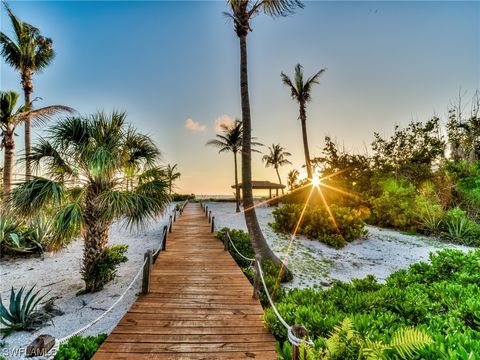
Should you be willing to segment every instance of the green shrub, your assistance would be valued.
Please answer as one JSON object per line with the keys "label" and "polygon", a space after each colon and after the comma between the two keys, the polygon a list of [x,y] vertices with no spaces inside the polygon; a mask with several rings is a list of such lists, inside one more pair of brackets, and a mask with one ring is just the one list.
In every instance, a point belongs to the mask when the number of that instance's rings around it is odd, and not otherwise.
{"label": "green shrub", "polygon": [[[318,349],[326,349],[324,339],[328,338],[336,326],[346,318],[351,319],[355,332],[369,341],[389,344],[397,331],[406,327],[413,328],[423,331],[433,339],[432,343],[408,359],[474,359],[480,352],[480,250],[464,253],[457,250],[444,250],[430,256],[431,263],[420,262],[411,266],[406,270],[399,270],[388,277],[385,284],[378,284],[372,276],[349,283],[336,282],[327,290],[302,289],[289,291],[276,305],[280,313],[289,324],[300,323],[307,328]],[[266,309],[264,318],[268,327],[280,342],[286,341],[288,335],[270,308]],[[397,359],[394,354],[390,358]]]}
{"label": "green shrub", "polygon": [[88,336],[84,337],[80,336],[76,336],[69,339],[67,343],[60,345],[60,346],[53,360],[87,360],[91,359],[100,346],[108,336],[105,334],[100,334],[96,336]]}
{"label": "green shrub", "polygon": [[102,256],[88,269],[88,274],[86,269],[83,269],[82,275],[86,281],[91,282],[94,286],[92,287],[98,291],[102,289],[104,285],[115,278],[118,266],[123,263],[129,260],[124,254],[128,251],[128,245],[114,245],[106,248]]}
{"label": "green shrub", "polygon": [[24,286],[16,293],[12,286],[10,293],[10,302],[8,308],[4,306],[2,299],[0,297],[0,322],[3,326],[0,331],[3,335],[3,337],[7,336],[13,332],[22,330],[31,331],[38,329],[45,321],[49,319],[48,315],[36,310],[38,303],[43,300],[48,293],[41,296],[39,295],[41,290],[34,293],[35,286],[33,286],[24,294],[25,290]]}
{"label": "green shrub", "polygon": [[176,201],[178,201],[182,202],[188,200],[195,200],[195,195],[193,194],[179,194],[175,193],[171,195],[172,201],[178,202]]}
{"label": "green shrub", "polygon": [[455,208],[446,212],[442,222],[442,231],[440,235],[447,240],[465,245],[474,246],[480,246],[480,225],[474,221],[469,219],[466,211],[462,210],[459,208]]}
{"label": "green shrub", "polygon": [[[344,247],[347,243],[359,238],[366,234],[365,225],[363,218],[363,213],[359,210],[338,206],[333,203],[330,207],[331,215],[326,207],[313,207],[307,206],[299,227],[297,233],[305,235],[312,239],[316,239],[329,245],[338,248]],[[270,224],[276,231],[287,233],[293,233],[301,216],[303,206],[295,204],[287,204],[273,211],[274,223]]]}
{"label": "green shrub", "polygon": [[[223,241],[229,231],[231,240],[240,253],[244,255],[245,257],[253,259],[255,258],[255,253],[250,241],[249,236],[247,232],[241,230],[231,229],[224,227],[217,232],[216,236]],[[251,261],[249,261],[240,256],[230,245],[229,250],[231,255],[237,263],[241,268],[249,267],[251,265]]]}

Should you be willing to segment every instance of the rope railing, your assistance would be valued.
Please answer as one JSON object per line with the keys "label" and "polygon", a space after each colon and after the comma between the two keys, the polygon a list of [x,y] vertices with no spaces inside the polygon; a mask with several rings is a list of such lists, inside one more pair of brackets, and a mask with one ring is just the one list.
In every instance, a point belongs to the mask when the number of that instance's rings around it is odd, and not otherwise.
{"label": "rope railing", "polygon": [[[267,287],[261,264],[262,264],[261,258],[258,254],[255,259],[247,257],[240,252],[235,245],[231,237],[228,229],[225,230],[226,235],[223,240],[228,243],[241,258],[254,263],[254,267],[262,285],[271,308],[277,318],[287,331],[287,336],[289,341],[292,345],[293,351],[292,356],[293,360],[298,360],[300,357],[300,345],[305,343],[309,346],[314,346],[314,344],[308,336],[308,332],[303,325],[296,324],[292,326],[289,325],[281,315],[276,307]],[[254,281],[254,297],[258,298],[259,291],[256,288],[258,281],[257,277]],[[218,232],[219,230],[216,225],[212,224],[212,229]],[[202,204],[207,213],[208,206],[206,207]],[[225,246],[225,250],[228,250],[228,246]]]}
{"label": "rope railing", "polygon": [[[171,230],[173,222],[173,218],[171,214],[169,217],[169,226],[165,225],[163,230],[162,237],[160,244],[156,251],[152,253],[151,249],[145,253],[144,261],[143,262],[132,280],[124,291],[115,302],[111,304],[111,306],[96,318],[81,328],[66,336],[59,339],[56,339],[54,347],[50,350],[46,356],[47,360],[53,358],[60,345],[66,342],[73,337],[83,333],[97,323],[113,310],[124,298],[138,279],[141,273],[143,272],[143,280],[142,289],[145,293],[145,285],[148,293],[148,286],[151,268],[151,266],[156,260],[162,250],[165,250],[167,236],[167,232]],[[182,204],[180,214],[182,213],[188,201],[188,200]],[[176,218],[176,207],[173,210]],[[148,269],[146,274],[144,269]]]}

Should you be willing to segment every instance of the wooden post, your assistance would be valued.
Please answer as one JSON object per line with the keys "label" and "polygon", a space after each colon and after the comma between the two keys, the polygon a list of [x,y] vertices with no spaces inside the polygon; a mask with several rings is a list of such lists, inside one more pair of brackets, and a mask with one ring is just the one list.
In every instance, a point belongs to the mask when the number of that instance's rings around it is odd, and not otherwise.
{"label": "wooden post", "polygon": [[214,225],[215,227],[214,222],[215,217],[213,216],[212,215],[211,224],[211,231],[213,234],[214,230]]}
{"label": "wooden post", "polygon": [[176,209],[174,210],[173,221],[176,222],[176,218],[177,210]]}
{"label": "wooden post", "polygon": [[272,197],[272,190],[273,189],[269,188],[269,199],[273,198]]}
{"label": "wooden post", "polygon": [[162,251],[165,251],[166,250],[167,234],[167,225],[165,225],[164,228],[163,234]]}
{"label": "wooden post", "polygon": [[260,283],[261,281],[260,276],[260,272],[259,268],[261,265],[261,258],[258,254],[255,258],[254,269],[254,273],[253,292],[253,296],[251,296],[255,299],[259,299],[260,295]]}
{"label": "wooden post", "polygon": [[211,215],[211,209],[208,213],[208,222],[211,223],[211,217],[212,213]]}
{"label": "wooden post", "polygon": [[205,209],[205,215],[208,216],[208,206],[206,206]]}
{"label": "wooden post", "polygon": [[[303,325],[296,324],[292,326],[292,334],[296,337],[300,339],[305,339],[306,341],[309,337],[308,332]],[[297,345],[293,344],[292,345],[292,360],[298,360],[301,358],[300,353],[300,349]],[[305,359],[306,357],[306,353],[304,349],[303,358]]]}
{"label": "wooden post", "polygon": [[173,232],[172,231],[173,225],[172,219],[172,215],[170,215],[169,220],[169,233]]}
{"label": "wooden post", "polygon": [[144,265],[143,271],[142,286],[142,293],[144,294],[148,294],[149,292],[150,275],[152,264],[152,252],[153,251],[149,250],[144,254],[144,260],[146,259],[147,260]]}
{"label": "wooden post", "polygon": [[228,231],[227,229],[223,238],[224,248],[224,250],[227,251],[229,250],[229,246]]}

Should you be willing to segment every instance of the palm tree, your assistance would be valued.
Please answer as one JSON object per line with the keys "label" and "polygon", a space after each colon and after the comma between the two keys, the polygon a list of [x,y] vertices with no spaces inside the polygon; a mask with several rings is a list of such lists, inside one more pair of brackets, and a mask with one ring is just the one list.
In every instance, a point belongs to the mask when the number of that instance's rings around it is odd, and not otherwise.
{"label": "palm tree", "polygon": [[[10,18],[15,35],[15,40],[10,39],[5,33],[0,32],[0,52],[7,63],[20,73],[21,77],[21,84],[23,88],[25,104],[24,103],[26,113],[32,109],[32,103],[30,98],[33,91],[33,85],[32,80],[33,74],[39,72],[51,63],[55,54],[52,47],[52,40],[41,35],[39,29],[27,23],[22,21],[15,16],[5,1],[4,5]],[[28,117],[24,119],[25,131],[25,144],[26,166],[25,174],[27,179],[32,175],[30,158],[31,148],[31,121]]]}
{"label": "palm tree", "polygon": [[18,93],[11,91],[0,91],[0,120],[1,140],[0,149],[4,150],[3,185],[3,198],[6,199],[11,190],[13,173],[14,156],[15,142],[14,138],[17,127],[22,124],[28,119],[34,120],[41,123],[46,121],[59,112],[73,112],[73,109],[65,106],[49,106],[34,110],[25,111],[25,106],[21,106],[16,109],[19,96]]}
{"label": "palm tree", "polygon": [[[303,3],[299,0],[226,0],[232,12],[224,14],[233,20],[234,30],[239,39],[240,51],[240,83],[242,115],[243,130],[242,153],[242,179],[243,203],[246,210],[244,213],[247,226],[252,245],[256,253],[264,259],[269,259],[279,266],[283,266],[283,264],[270,248],[267,243],[260,228],[254,207],[252,188],[251,155],[251,121],[248,82],[247,49],[247,35],[251,31],[250,22],[252,18],[260,13],[268,14],[273,17],[280,17],[292,14],[296,7],[303,8]],[[288,271],[283,272],[286,275]]]}
{"label": "palm tree", "polygon": [[177,171],[177,164],[172,165],[168,164],[166,168],[165,167],[164,175],[167,181],[169,189],[169,195],[171,195],[174,181],[175,181],[181,178],[181,173]]}
{"label": "palm tree", "polygon": [[320,75],[326,71],[323,68],[304,82],[303,67],[298,63],[295,68],[295,77],[293,82],[287,75],[282,72],[281,75],[282,81],[286,86],[290,88],[292,99],[296,100],[299,104],[299,118],[301,122],[305,160],[305,164],[307,171],[307,175],[309,179],[312,179],[313,175],[308,144],[306,122],[306,105],[311,99],[310,93],[313,84],[318,84]]}
{"label": "palm tree", "polygon": [[[281,178],[279,172],[279,167],[284,166],[288,164],[293,164],[286,158],[292,155],[288,152],[279,144],[272,144],[272,146],[268,148],[269,150],[269,154],[264,155],[262,159],[265,163],[266,167],[272,166],[275,170],[280,184],[282,185]],[[282,187],[282,194],[284,194],[284,190]]]}
{"label": "palm tree", "polygon": [[[206,145],[214,146],[219,148],[219,153],[226,152],[232,152],[234,156],[234,160],[236,201],[236,212],[240,212],[240,196],[238,182],[238,176],[237,153],[242,150],[243,132],[243,125],[241,121],[237,119],[232,125],[221,124],[222,134],[216,134],[217,139],[213,139],[208,141]],[[259,146],[263,145],[257,142],[252,142],[251,145],[254,146],[259,145]]]}
{"label": "palm tree", "polygon": [[[99,291],[110,278],[105,276],[103,269],[112,265],[104,262],[112,256],[108,246],[109,230],[113,221],[123,219],[127,227],[142,226],[162,213],[169,201],[168,185],[164,179],[162,169],[156,165],[160,154],[158,149],[149,137],[140,133],[125,124],[126,114],[121,112],[114,112],[110,115],[100,112],[88,117],[73,117],[62,120],[51,128],[47,139],[41,139],[39,143],[32,148],[32,164],[41,166],[47,177],[36,177],[21,184],[11,191],[11,200],[13,209],[22,216],[30,216],[49,208],[54,209],[56,230],[66,236],[74,229],[80,230],[84,241],[83,262],[81,272],[85,285],[85,292]],[[134,163],[138,171],[130,189],[125,191],[123,173],[127,163]]]}
{"label": "palm tree", "polygon": [[289,172],[287,176],[288,178],[287,183],[290,191],[292,191],[297,184],[298,179],[299,175],[299,171],[295,169]]}

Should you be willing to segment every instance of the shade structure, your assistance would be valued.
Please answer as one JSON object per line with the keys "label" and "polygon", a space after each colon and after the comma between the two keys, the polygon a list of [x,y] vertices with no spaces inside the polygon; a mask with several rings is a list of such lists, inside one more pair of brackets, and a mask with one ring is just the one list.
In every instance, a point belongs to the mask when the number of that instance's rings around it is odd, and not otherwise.
{"label": "shade structure", "polygon": [[[284,189],[286,186],[282,184],[270,182],[271,181],[252,181],[252,189],[255,190],[269,190],[269,196],[271,199],[272,195],[272,189],[276,190],[276,196],[278,196],[278,190],[280,189]],[[238,183],[238,187],[241,191],[242,188],[242,183]],[[235,185],[232,185],[231,188],[235,188]]]}

